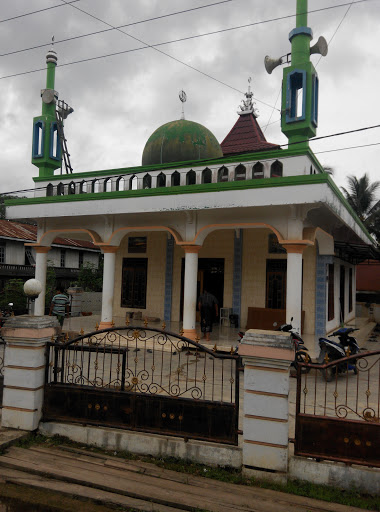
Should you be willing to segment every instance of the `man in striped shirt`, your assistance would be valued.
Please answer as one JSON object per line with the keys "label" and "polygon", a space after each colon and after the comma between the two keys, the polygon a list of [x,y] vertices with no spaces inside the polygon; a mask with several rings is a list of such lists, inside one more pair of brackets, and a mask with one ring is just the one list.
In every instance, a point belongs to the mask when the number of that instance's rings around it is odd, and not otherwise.
{"label": "man in striped shirt", "polygon": [[69,305],[70,303],[68,298],[64,291],[63,287],[59,287],[57,290],[57,294],[53,297],[50,308],[49,316],[54,315],[56,316],[61,326],[63,326],[64,318],[69,316]]}

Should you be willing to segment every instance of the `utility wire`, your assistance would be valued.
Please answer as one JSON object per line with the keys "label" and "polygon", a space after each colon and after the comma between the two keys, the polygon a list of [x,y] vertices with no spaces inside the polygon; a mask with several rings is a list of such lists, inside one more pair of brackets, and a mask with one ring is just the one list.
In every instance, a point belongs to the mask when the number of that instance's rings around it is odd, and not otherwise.
{"label": "utility wire", "polygon": [[[85,14],[98,21],[99,21],[113,29],[114,29],[123,34],[142,44],[143,44],[161,54],[189,68],[204,76],[213,80],[225,86],[242,94],[245,94],[238,89],[220,80],[205,72],[200,70],[181,60],[157,48],[158,45],[151,45],[147,43],[141,39],[130,34],[121,29],[116,27],[100,18],[76,6],[70,4],[70,6],[76,10]],[[258,99],[255,100],[270,107],[273,107]],[[68,0],[61,0],[63,3],[67,4]]]}
{"label": "utility wire", "polygon": [[[125,24],[114,27],[75,36],[55,41],[55,44],[57,44],[104,33],[115,30],[155,20],[205,8],[234,0],[224,0],[222,1],[190,9],[170,13],[166,15],[159,16]],[[297,15],[295,14],[292,14],[237,26],[218,30],[174,40],[159,44],[169,44],[195,38],[207,36],[254,26],[282,20],[294,17]],[[46,47],[51,45],[51,42],[42,44],[0,54],[0,57],[7,56],[40,48]],[[337,5],[308,11],[309,14],[331,9],[342,7],[347,5],[347,3]],[[350,6],[356,3],[360,3],[375,0],[358,0],[355,2],[351,2]]]}
{"label": "utility wire", "polygon": [[[172,43],[205,36],[238,29],[270,22],[293,17],[295,16],[294,14],[285,16],[261,21],[221,30],[179,39],[150,45],[143,43],[145,46],[133,49],[110,53],[99,56],[87,58],[62,64],[57,65],[61,67],[100,59],[141,50],[145,49],[149,47],[155,49],[154,47]],[[243,94],[244,92],[220,80],[215,78],[208,74],[199,70],[160,50],[156,50],[178,62],[231,89]],[[7,75],[0,77],[0,80],[20,76],[26,75],[46,70],[46,67]],[[312,13],[340,7],[347,5],[346,3],[310,11],[308,12]],[[256,98],[255,100],[272,108],[274,107]],[[80,37],[86,37],[85,36],[78,36],[74,38],[70,38],[55,42],[57,43]],[[358,0],[352,3],[362,3],[372,0]],[[115,27],[108,30],[116,29],[127,35],[130,35],[118,29],[120,27]],[[36,47],[31,47],[29,49],[38,48]],[[275,108],[275,110],[280,111],[280,109]],[[27,49],[19,51],[24,51],[29,50]],[[8,55],[7,53],[0,56]],[[48,45],[40,45],[44,47]],[[90,14],[90,16],[95,17]]]}
{"label": "utility wire", "polygon": [[[167,14],[133,22],[126,24],[120,25],[114,28],[109,28],[63,39],[55,40],[55,44],[58,44],[87,37],[104,33],[112,31],[116,29],[123,28],[161,19],[206,8],[230,2],[236,0],[223,0],[216,2],[196,7],[189,9],[178,11]],[[0,57],[7,56],[28,51],[36,49],[50,46],[51,42],[46,43],[9,52],[1,54],[0,53]],[[78,1],[80,0],[73,0]]]}
{"label": "utility wire", "polygon": [[[316,140],[334,137],[372,129],[380,128],[380,125],[375,125],[348,131],[328,135],[315,138],[309,140]],[[354,149],[363,148],[380,145],[380,143],[373,143],[371,144],[367,144],[355,146],[351,146],[343,148],[339,148],[330,150],[320,151],[313,154],[318,154],[338,151],[342,151]],[[4,196],[27,192],[34,192],[40,190],[45,190],[47,186],[43,186],[30,189],[24,189],[13,191],[0,193],[0,199]],[[120,173],[115,175],[105,176],[108,178],[118,178],[123,175]],[[88,179],[82,181],[87,183],[92,181],[97,178],[95,176]],[[280,148],[285,145],[279,145]],[[72,175],[74,179],[76,174]],[[134,177],[133,176],[132,172],[130,177]],[[213,166],[209,166],[209,168],[213,168]],[[292,144],[297,144],[301,142],[299,142]],[[99,177],[103,178],[104,176]]]}
{"label": "utility wire", "polygon": [[380,143],[374,143],[370,144],[366,144],[364,145],[352,146],[343,148],[339,148],[335,149],[322,151],[316,152],[314,152],[314,154],[318,154],[336,152],[341,151],[354,149],[363,148],[380,145]]}
{"label": "utility wire", "polygon": [[[1,20],[0,19],[0,23],[4,23],[10,21],[28,16],[45,11],[61,7],[63,6],[63,4],[59,4],[54,6],[53,6],[26,13]],[[79,1],[81,0],[73,0],[68,3],[74,3]]]}

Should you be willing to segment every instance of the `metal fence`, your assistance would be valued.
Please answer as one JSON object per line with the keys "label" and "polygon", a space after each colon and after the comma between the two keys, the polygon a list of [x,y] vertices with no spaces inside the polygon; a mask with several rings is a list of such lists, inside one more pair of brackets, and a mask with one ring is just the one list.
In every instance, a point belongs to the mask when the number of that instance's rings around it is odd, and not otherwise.
{"label": "metal fence", "polygon": [[296,420],[295,454],[310,457],[380,467],[380,350],[344,358],[324,365],[308,364],[301,364],[298,369],[297,382]]}
{"label": "metal fence", "polygon": [[158,432],[192,438],[213,440],[237,445],[239,394],[239,358],[235,353],[221,353],[207,349],[198,343],[173,333],[157,329],[126,326],[98,331],[61,343],[53,341],[47,346],[47,360],[44,413],[44,420],[58,420],[110,426],[153,432]]}

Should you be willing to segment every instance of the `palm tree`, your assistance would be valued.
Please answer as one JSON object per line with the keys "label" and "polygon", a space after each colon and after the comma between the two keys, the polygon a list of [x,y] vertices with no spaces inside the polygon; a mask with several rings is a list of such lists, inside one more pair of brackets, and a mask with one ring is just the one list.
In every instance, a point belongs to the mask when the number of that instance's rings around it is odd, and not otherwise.
{"label": "palm tree", "polygon": [[376,235],[376,231],[379,232],[378,222],[380,218],[380,200],[376,200],[376,192],[380,186],[380,182],[378,181],[371,183],[366,173],[359,179],[355,176],[348,176],[348,190],[342,187],[343,192],[348,202],[371,233]]}

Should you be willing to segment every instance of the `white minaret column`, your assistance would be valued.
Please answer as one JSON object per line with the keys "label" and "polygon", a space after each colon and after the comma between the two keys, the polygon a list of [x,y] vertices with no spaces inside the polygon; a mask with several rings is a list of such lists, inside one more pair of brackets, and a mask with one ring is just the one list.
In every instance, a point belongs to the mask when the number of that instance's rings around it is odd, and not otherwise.
{"label": "white minaret column", "polygon": [[115,270],[116,253],[119,247],[115,246],[102,246],[101,249],[104,256],[103,282],[102,295],[102,300],[101,321],[99,325],[99,329],[103,329],[112,327],[113,319],[113,304],[114,292]]}
{"label": "white minaret column", "polygon": [[307,245],[301,241],[294,241],[294,243],[282,243],[287,252],[287,278],[286,301],[286,323],[291,323],[294,329],[301,334],[301,323],[302,301],[302,254]]}
{"label": "white minaret column", "polygon": [[195,326],[196,322],[197,289],[198,259],[198,253],[202,246],[183,246],[185,253],[185,264],[184,287],[183,326],[183,335],[195,341],[197,337]]}
{"label": "white minaret column", "polygon": [[45,302],[46,284],[47,262],[47,254],[51,248],[47,246],[34,246],[36,254],[35,278],[40,282],[42,286],[42,290],[38,297],[35,301],[34,316],[45,316]]}

